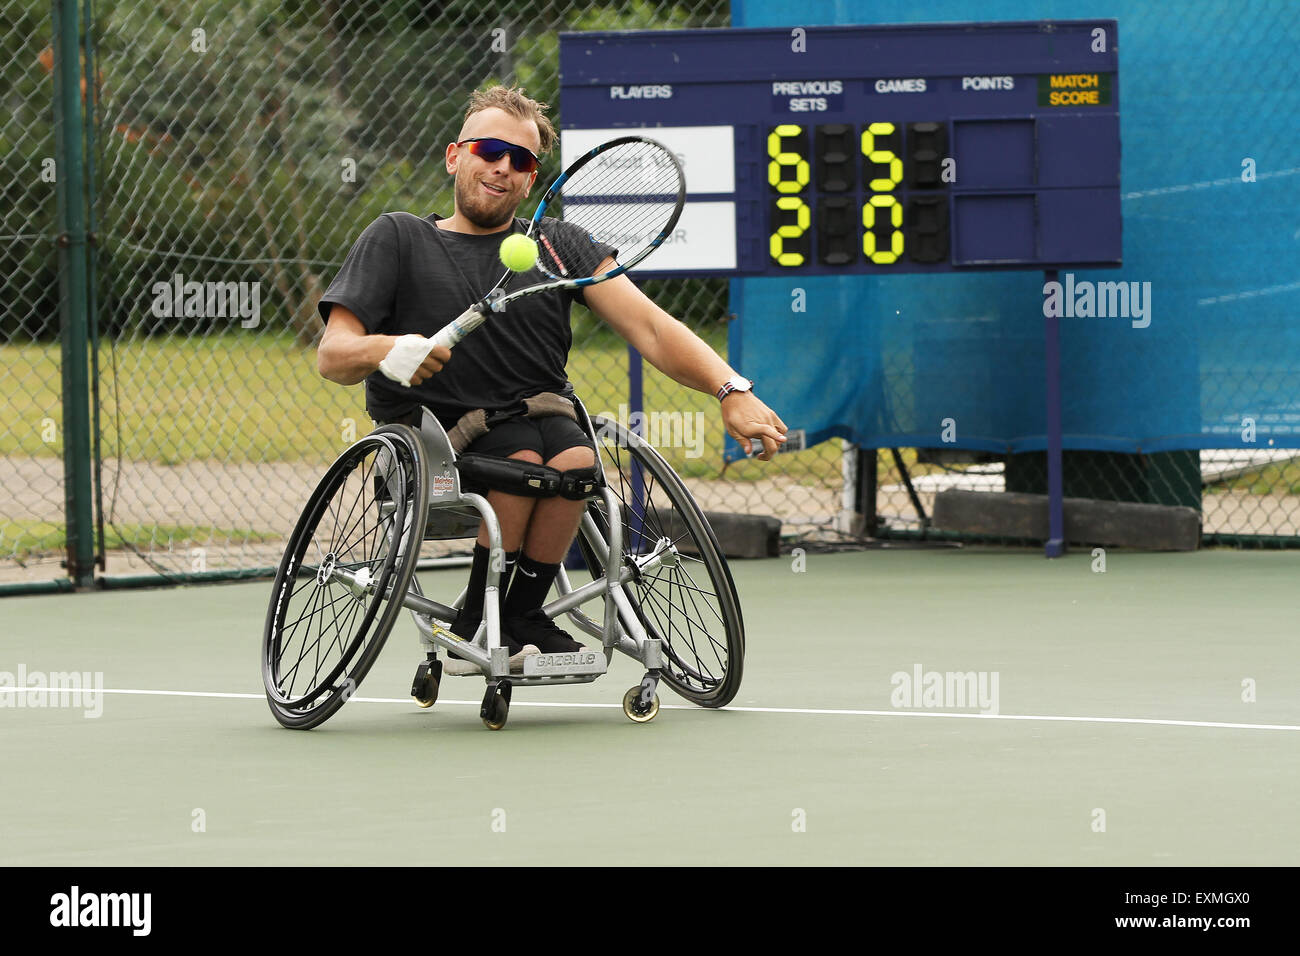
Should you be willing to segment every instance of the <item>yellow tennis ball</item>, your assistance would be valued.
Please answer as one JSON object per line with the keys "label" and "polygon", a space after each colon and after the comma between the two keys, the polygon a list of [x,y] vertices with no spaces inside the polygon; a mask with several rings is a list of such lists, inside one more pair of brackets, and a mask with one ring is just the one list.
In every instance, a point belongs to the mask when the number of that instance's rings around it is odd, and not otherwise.
{"label": "yellow tennis ball", "polygon": [[499,250],[500,259],[511,271],[522,272],[532,268],[538,258],[538,251],[536,242],[523,234],[511,234],[501,244]]}

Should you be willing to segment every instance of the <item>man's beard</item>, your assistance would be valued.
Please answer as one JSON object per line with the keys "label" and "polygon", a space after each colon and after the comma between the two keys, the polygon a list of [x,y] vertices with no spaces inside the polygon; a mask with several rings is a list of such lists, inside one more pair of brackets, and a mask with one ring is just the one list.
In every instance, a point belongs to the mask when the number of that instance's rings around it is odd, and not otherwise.
{"label": "man's beard", "polygon": [[[488,201],[484,199],[479,191],[481,187],[481,182],[457,176],[455,182],[455,188],[457,207],[464,217],[480,228],[491,229],[504,225],[514,217],[518,204],[512,205],[507,201],[500,206],[488,207]],[[508,192],[502,195],[503,200],[509,196]]]}

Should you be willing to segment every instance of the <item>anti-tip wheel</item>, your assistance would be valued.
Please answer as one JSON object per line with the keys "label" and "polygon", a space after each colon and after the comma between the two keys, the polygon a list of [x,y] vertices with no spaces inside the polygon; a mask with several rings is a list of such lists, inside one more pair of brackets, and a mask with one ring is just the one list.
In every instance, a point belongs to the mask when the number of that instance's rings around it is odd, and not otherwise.
{"label": "anti-tip wheel", "polygon": [[653,719],[658,713],[660,704],[657,695],[653,697],[650,706],[642,713],[637,708],[637,701],[641,691],[641,685],[637,685],[628,690],[623,699],[623,709],[626,716],[636,722],[647,722]]}

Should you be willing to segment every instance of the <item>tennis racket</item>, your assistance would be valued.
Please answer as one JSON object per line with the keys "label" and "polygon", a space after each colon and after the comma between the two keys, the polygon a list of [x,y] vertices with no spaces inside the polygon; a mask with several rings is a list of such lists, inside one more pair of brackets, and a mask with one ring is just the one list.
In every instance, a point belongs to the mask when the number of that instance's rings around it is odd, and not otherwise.
{"label": "tennis racket", "polygon": [[[504,285],[513,273],[507,269],[493,289],[432,336],[432,344],[452,348],[487,319],[491,313],[502,311],[513,301],[550,290],[585,288],[625,274],[646,259],[672,232],[682,212],[686,195],[684,175],[677,157],[658,141],[638,136],[623,136],[598,145],[580,157],[552,182],[541,199],[525,234],[539,241],[538,269],[547,277],[546,281],[505,294]],[[564,221],[579,224],[597,240],[618,248],[618,264],[611,270],[594,276],[574,274],[558,255],[538,225],[555,198],[560,197]]]}

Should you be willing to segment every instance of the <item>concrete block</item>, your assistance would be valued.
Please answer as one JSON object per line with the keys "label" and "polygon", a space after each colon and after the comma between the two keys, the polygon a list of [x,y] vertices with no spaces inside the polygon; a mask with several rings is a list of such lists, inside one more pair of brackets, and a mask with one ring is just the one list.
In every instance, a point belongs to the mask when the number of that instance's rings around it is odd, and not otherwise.
{"label": "concrete block", "polygon": [[[1071,498],[1064,499],[1065,536],[1068,543],[1176,551],[1194,551],[1199,546],[1201,519],[1199,512],[1189,507]],[[1004,492],[978,492],[950,489],[937,494],[931,523],[935,529],[1044,541],[1049,537],[1048,497],[1044,495]]]}
{"label": "concrete block", "polygon": [[[714,512],[705,512],[705,516],[715,535],[725,558],[753,558],[776,557],[780,555],[780,541],[781,521],[775,517],[756,515]],[[684,523],[677,512],[673,511],[660,511],[658,516],[674,538],[685,533]],[[678,546],[684,553],[695,554],[688,536],[678,540]]]}

